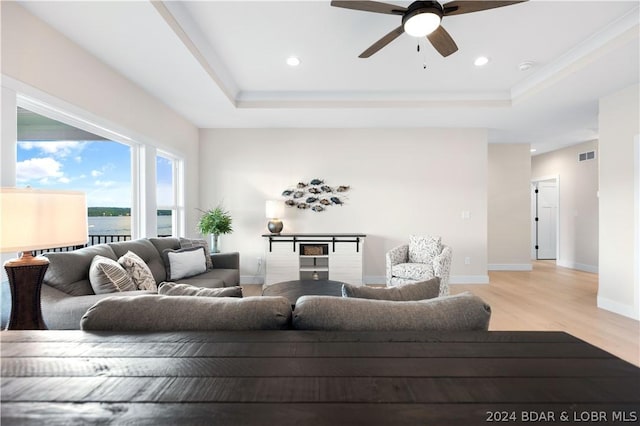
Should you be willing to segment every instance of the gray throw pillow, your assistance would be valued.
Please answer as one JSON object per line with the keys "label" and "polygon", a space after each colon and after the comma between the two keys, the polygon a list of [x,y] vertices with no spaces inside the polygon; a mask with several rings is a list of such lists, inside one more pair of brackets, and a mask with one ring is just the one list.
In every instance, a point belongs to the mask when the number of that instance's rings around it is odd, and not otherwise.
{"label": "gray throw pillow", "polygon": [[183,284],[171,282],[162,282],[158,288],[158,294],[165,295],[190,296],[221,297],[243,297],[242,288],[240,286],[216,288],[207,288],[199,287],[187,284]]}
{"label": "gray throw pillow", "polygon": [[123,291],[132,291],[137,290],[136,286],[124,268],[114,260],[100,255],[95,255],[92,261],[89,270],[89,280],[92,288],[95,294],[113,293]]}
{"label": "gray throw pillow", "polygon": [[440,287],[440,277],[435,277],[429,280],[393,287],[385,287],[381,288],[364,286],[356,286],[344,283],[342,287],[342,293],[343,297],[384,300],[395,301],[415,301],[435,298],[439,295]]}
{"label": "gray throw pillow", "polygon": [[180,237],[179,242],[180,240],[180,247],[183,249],[199,247],[203,247],[205,252],[206,260],[206,264],[207,270],[212,269],[213,267],[209,246],[205,239],[189,239]]}

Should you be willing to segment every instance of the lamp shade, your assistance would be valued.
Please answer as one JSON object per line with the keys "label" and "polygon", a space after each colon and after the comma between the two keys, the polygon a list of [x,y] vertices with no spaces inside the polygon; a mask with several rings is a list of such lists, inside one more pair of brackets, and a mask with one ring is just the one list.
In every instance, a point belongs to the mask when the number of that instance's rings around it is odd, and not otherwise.
{"label": "lamp shade", "polygon": [[284,203],[279,200],[267,200],[265,204],[265,218],[281,218],[284,213]]}
{"label": "lamp shade", "polygon": [[76,191],[62,191],[40,190],[25,188],[0,188],[0,252],[11,252],[26,251],[86,244],[88,232],[87,207],[85,193]]}

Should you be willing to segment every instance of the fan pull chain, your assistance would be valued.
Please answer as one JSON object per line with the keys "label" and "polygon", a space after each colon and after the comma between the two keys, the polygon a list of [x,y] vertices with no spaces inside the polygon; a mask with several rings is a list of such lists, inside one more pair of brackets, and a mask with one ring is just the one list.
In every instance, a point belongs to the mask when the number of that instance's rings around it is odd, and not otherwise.
{"label": "fan pull chain", "polygon": [[427,68],[426,57],[426,53],[425,49],[422,49],[421,49],[420,42],[421,41],[419,38],[417,46],[417,50],[418,54],[419,54],[421,50],[423,51],[423,63],[422,65],[424,70],[428,69]]}

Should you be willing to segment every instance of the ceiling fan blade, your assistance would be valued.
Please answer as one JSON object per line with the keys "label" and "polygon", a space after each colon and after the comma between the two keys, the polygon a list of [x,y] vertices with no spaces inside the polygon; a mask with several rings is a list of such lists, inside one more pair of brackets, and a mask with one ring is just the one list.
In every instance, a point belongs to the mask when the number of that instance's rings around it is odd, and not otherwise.
{"label": "ceiling fan blade", "polygon": [[443,7],[444,15],[446,16],[462,14],[476,12],[496,8],[507,6],[519,3],[525,2],[528,0],[512,1],[480,1],[476,0],[472,1],[457,0],[444,4]]}
{"label": "ceiling fan blade", "polygon": [[399,26],[386,35],[380,39],[359,55],[360,58],[367,58],[371,56],[387,45],[401,35],[404,31],[403,26]]}
{"label": "ceiling fan blade", "polygon": [[435,49],[444,57],[446,57],[456,52],[458,48],[456,44],[448,32],[440,25],[436,30],[427,36],[428,39]]}
{"label": "ceiling fan blade", "polygon": [[344,8],[356,10],[387,14],[402,15],[407,10],[405,7],[393,5],[391,4],[373,1],[341,1],[333,0],[331,2],[331,6]]}

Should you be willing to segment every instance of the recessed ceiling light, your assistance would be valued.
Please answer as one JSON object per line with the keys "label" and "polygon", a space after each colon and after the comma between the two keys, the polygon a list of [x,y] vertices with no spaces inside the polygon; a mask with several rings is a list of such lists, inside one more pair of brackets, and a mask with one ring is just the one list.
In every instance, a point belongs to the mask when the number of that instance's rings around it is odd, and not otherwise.
{"label": "recessed ceiling light", "polygon": [[299,58],[294,56],[291,56],[287,58],[286,63],[290,66],[295,67],[299,65],[300,65],[301,62]]}
{"label": "recessed ceiling light", "polygon": [[536,152],[538,150],[534,148],[531,148],[530,151],[532,153]]}
{"label": "recessed ceiling light", "polygon": [[485,56],[480,56],[476,58],[474,62],[474,65],[478,67],[481,67],[485,65],[489,62],[489,58]]}

